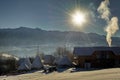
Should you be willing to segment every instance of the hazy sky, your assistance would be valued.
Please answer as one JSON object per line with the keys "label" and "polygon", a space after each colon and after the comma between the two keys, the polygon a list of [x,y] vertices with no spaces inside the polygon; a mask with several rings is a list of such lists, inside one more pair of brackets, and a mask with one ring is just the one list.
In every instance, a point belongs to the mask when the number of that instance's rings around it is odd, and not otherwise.
{"label": "hazy sky", "polygon": [[[97,9],[100,4],[102,0],[0,0],[0,28],[17,28],[21,26],[33,28],[39,28],[47,30],[54,30],[69,31],[67,30],[74,31],[92,32],[103,34],[105,34],[105,33],[104,29],[106,25],[105,21],[99,18],[99,13],[98,15]],[[72,14],[76,9],[76,8],[87,15],[87,22],[83,25],[79,27],[77,27],[71,23],[71,18],[70,14]],[[110,7],[109,5],[112,14],[111,17],[113,16],[117,16],[119,20],[120,18],[120,0],[110,0]],[[116,35],[119,36],[120,34],[119,30]],[[120,20],[119,21],[120,23]]]}

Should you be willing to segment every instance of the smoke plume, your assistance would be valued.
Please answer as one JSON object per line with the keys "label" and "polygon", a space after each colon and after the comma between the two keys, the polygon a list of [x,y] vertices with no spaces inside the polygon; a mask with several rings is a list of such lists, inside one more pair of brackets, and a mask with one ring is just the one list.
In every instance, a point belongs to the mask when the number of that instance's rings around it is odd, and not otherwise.
{"label": "smoke plume", "polygon": [[112,39],[111,37],[115,34],[117,30],[119,30],[118,22],[118,18],[116,17],[112,17],[110,21],[110,15],[111,13],[109,8],[108,5],[110,5],[109,0],[104,0],[104,2],[103,0],[97,10],[99,12],[100,16],[100,18],[105,20],[107,24],[107,28],[106,26],[105,31],[107,32],[106,39],[107,43],[108,42],[109,47],[111,47]]}
{"label": "smoke plume", "polygon": [[118,18],[116,17],[112,17],[112,19],[110,20],[108,25],[105,30],[107,33],[106,39],[109,45],[110,47],[111,45],[112,39],[111,38],[116,32],[119,28],[118,23]]}
{"label": "smoke plume", "polygon": [[107,20],[105,21],[109,21],[109,17],[111,13],[110,14],[110,10],[108,6],[109,4],[109,0],[104,0],[104,2],[103,0],[97,10],[100,14],[100,16],[101,18]]}

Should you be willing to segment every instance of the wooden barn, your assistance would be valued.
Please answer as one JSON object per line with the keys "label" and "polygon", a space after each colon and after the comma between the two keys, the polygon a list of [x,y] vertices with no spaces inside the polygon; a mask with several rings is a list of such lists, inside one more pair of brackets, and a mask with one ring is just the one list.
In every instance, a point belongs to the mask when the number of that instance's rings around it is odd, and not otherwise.
{"label": "wooden barn", "polygon": [[77,65],[78,67],[85,68],[106,68],[119,67],[120,65],[120,47],[75,47],[73,52],[74,56],[74,61]]}

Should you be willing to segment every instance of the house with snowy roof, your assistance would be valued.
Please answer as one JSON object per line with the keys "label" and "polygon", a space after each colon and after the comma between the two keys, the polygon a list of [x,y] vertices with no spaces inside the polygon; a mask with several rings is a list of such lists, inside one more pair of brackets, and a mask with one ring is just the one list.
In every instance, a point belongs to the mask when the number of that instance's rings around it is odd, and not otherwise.
{"label": "house with snowy roof", "polygon": [[26,71],[31,70],[31,65],[32,65],[29,58],[25,58],[24,60],[20,65],[17,70],[20,71]]}
{"label": "house with snowy roof", "polygon": [[41,61],[41,59],[39,55],[36,55],[36,56],[31,66],[32,69],[37,69],[35,70],[42,69],[44,67]]}
{"label": "house with snowy roof", "polygon": [[47,65],[53,65],[54,63],[55,57],[51,55],[44,55],[44,64]]}
{"label": "house with snowy roof", "polygon": [[117,68],[120,64],[120,47],[74,47],[74,52],[73,50],[74,57],[74,61],[77,65],[78,67],[85,68],[105,68],[116,67],[117,65]]}

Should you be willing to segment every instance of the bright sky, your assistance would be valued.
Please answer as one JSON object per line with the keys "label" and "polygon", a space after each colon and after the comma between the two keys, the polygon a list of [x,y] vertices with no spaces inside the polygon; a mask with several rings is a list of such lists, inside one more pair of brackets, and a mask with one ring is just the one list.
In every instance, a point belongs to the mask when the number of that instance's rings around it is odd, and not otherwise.
{"label": "bright sky", "polygon": [[[47,30],[52,30],[69,31],[75,31],[92,32],[101,34],[105,34],[104,29],[105,25],[106,25],[105,21],[99,18],[99,13],[98,15],[97,9],[100,4],[102,0],[0,0],[0,28],[17,28],[21,26],[33,28],[41,28]],[[87,22],[80,26],[79,28],[72,24],[71,17],[70,15],[73,14],[76,9],[86,14],[86,16]],[[117,16],[119,20],[120,18],[120,9],[119,11],[120,5],[120,0],[114,1],[116,0],[110,0],[110,7],[112,15]],[[119,30],[118,32],[115,36],[117,35],[118,37],[120,34]]]}

